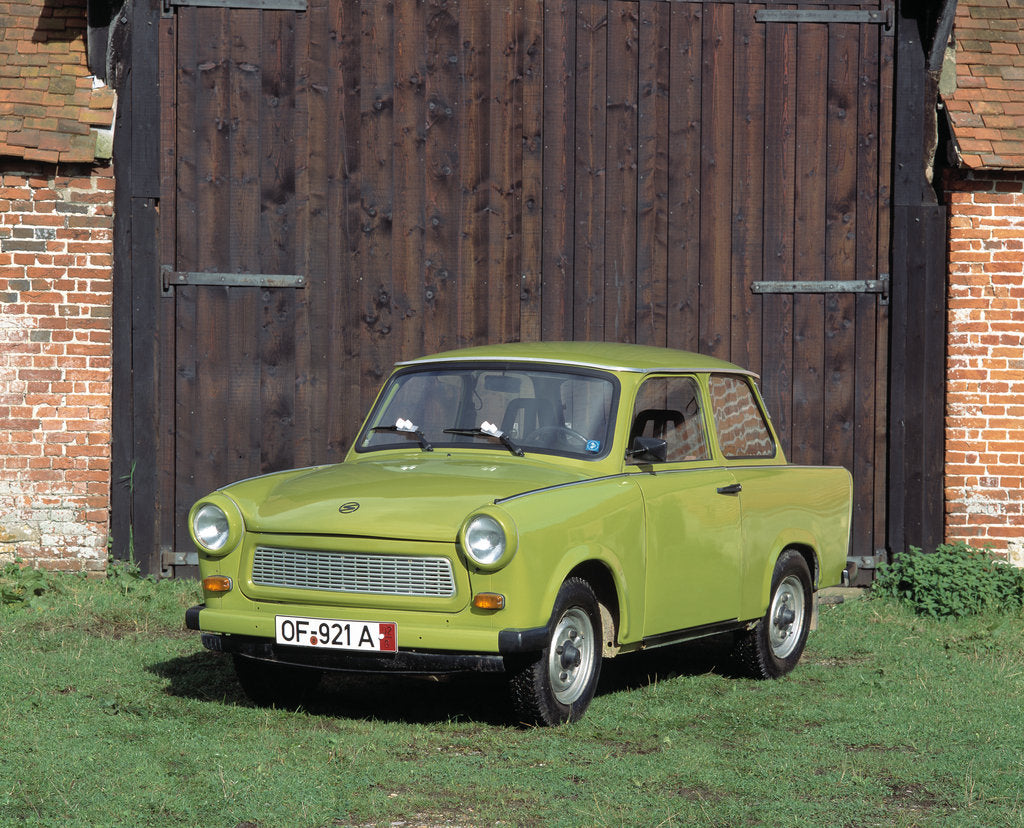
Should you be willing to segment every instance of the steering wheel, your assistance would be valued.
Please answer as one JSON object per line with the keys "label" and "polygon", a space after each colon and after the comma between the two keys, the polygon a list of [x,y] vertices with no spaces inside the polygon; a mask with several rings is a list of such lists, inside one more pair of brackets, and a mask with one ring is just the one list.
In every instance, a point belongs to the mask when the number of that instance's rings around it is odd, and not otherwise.
{"label": "steering wheel", "polygon": [[586,448],[588,442],[587,438],[567,426],[544,426],[537,429],[524,438],[524,444],[528,446],[532,444],[546,448],[561,449],[577,452],[583,452]]}

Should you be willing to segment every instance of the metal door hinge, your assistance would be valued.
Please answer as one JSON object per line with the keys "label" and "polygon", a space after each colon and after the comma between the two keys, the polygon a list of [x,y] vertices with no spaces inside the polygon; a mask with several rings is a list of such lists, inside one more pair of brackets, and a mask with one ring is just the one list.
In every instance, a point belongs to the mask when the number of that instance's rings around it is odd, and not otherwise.
{"label": "metal door hinge", "polygon": [[882,304],[889,304],[889,274],[880,274],[879,279],[802,281],[798,280],[774,281],[756,281],[751,284],[751,292],[758,294],[823,294],[846,293],[871,293],[880,295]]}
{"label": "metal door hinge", "polygon": [[763,9],[755,12],[756,22],[807,23],[845,23],[882,25],[886,33],[891,33],[894,25],[894,8],[890,6],[883,9],[871,10],[818,10],[796,9]]}
{"label": "metal door hinge", "polygon": [[172,267],[165,265],[161,267],[162,290],[165,295],[171,294],[171,287],[193,285],[276,288],[304,288],[306,284],[305,276],[293,274],[271,274],[175,271]]}
{"label": "metal door hinge", "polygon": [[266,10],[288,10],[302,12],[307,11],[307,0],[163,0],[163,17],[169,17],[173,16],[175,8],[182,6],[228,8]]}

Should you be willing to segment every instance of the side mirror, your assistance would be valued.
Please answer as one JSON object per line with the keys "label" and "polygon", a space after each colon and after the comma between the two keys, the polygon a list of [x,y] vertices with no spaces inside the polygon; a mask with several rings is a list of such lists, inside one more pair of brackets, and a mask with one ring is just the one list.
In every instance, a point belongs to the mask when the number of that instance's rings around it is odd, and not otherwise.
{"label": "side mirror", "polygon": [[636,436],[627,454],[634,462],[667,462],[667,442],[663,439],[650,437]]}

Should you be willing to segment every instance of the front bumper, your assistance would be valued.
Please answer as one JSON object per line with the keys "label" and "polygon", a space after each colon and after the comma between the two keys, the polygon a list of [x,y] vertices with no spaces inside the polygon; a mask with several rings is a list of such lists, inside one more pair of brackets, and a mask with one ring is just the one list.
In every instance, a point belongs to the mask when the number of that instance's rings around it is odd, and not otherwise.
{"label": "front bumper", "polygon": [[[202,632],[202,645],[211,651],[237,654],[267,662],[345,672],[437,675],[466,672],[505,673],[508,659],[542,650],[550,638],[547,626],[529,629],[503,630],[498,633],[499,654],[401,649],[395,653],[373,654],[280,645],[270,638],[249,635]],[[199,618],[205,604],[187,609],[185,618],[187,629],[200,631]]]}

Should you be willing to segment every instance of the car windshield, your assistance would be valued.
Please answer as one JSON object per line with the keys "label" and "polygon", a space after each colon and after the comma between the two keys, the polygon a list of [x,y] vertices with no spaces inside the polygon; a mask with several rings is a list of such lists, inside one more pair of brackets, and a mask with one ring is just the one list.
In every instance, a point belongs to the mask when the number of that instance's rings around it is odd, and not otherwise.
{"label": "car windshield", "polygon": [[357,451],[417,446],[426,451],[441,448],[499,449],[514,454],[540,452],[594,459],[605,455],[610,447],[613,410],[617,397],[617,383],[612,376],[593,371],[530,366],[454,366],[413,367],[391,377],[357,442]]}

